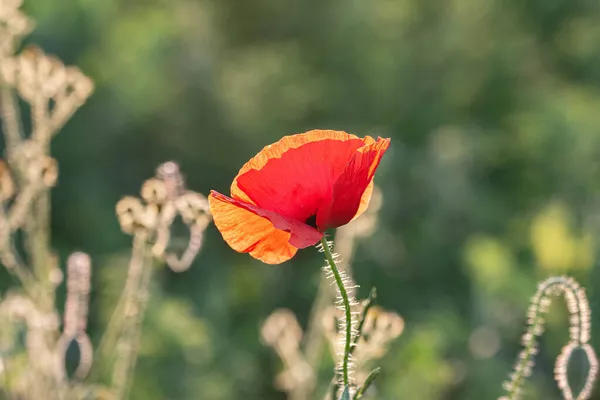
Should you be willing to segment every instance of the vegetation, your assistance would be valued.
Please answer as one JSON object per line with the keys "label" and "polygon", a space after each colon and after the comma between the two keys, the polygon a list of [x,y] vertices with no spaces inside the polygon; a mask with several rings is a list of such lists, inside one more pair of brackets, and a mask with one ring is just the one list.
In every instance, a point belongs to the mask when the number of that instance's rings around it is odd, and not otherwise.
{"label": "vegetation", "polygon": [[[600,8],[595,1],[403,0],[281,2],[277,0],[194,0],[96,1],[0,0],[0,52],[3,84],[2,171],[0,194],[3,202],[0,286],[9,317],[38,328],[38,352],[13,358],[14,343],[22,347],[22,327],[0,328],[0,352],[4,397],[13,390],[34,390],[38,399],[51,389],[135,399],[313,399],[330,393],[337,333],[329,283],[322,275],[323,255],[309,248],[282,266],[269,266],[232,251],[209,222],[200,195],[189,197],[165,230],[129,219],[136,207],[163,212],[165,181],[180,176],[157,173],[140,200],[116,204],[132,194],[161,166],[179,166],[190,191],[207,194],[212,187],[224,193],[241,165],[265,145],[287,134],[319,127],[393,138],[376,176],[382,199],[363,219],[338,230],[333,238],[345,271],[357,282],[356,297],[365,300],[376,286],[378,299],[365,328],[379,333],[370,353],[356,354],[356,380],[363,383],[375,366],[381,369],[365,398],[490,400],[508,395],[502,384],[515,364],[526,323],[529,304],[538,282],[554,282],[564,296],[579,292],[579,285],[566,278],[547,281],[549,277],[569,275],[586,288],[592,313],[589,326],[598,326],[598,279],[600,113]],[[585,352],[573,350],[573,308],[551,307],[544,316],[546,333],[538,338],[535,367],[522,392],[522,399],[554,399],[562,396],[554,380],[555,359],[564,363],[574,351],[568,382],[574,393],[583,387],[595,357],[577,364],[578,356],[600,344],[593,330],[586,340],[578,339]],[[43,106],[11,70],[46,63],[45,72],[68,71],[69,87],[48,85]],[[64,348],[65,376],[55,375],[57,363],[30,368],[30,361],[55,360],[53,350],[63,334],[79,339]],[[285,319],[292,345],[289,353],[265,328],[275,315]],[[129,286],[132,259],[146,256],[137,285]],[[289,357],[309,373],[299,385]],[[199,251],[192,264],[173,262],[187,251]],[[13,371],[33,373],[13,388],[10,375]],[[11,103],[22,111],[20,123],[9,112]],[[135,310],[126,313],[122,293]],[[96,357],[86,359],[90,347]]]}

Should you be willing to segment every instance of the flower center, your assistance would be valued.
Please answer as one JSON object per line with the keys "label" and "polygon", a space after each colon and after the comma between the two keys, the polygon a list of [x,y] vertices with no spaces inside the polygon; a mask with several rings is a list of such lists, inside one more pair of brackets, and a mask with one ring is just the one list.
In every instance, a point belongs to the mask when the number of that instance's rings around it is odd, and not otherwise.
{"label": "flower center", "polygon": [[310,226],[316,229],[317,229],[316,219],[317,217],[315,213],[314,215],[312,215],[305,220],[305,224]]}

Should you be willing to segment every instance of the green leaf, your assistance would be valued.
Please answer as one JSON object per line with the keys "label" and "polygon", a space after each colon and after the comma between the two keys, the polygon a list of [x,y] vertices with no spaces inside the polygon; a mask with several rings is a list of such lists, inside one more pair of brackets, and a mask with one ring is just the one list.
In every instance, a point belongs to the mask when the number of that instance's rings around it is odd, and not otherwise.
{"label": "green leaf", "polygon": [[354,400],[360,400],[379,374],[382,368],[378,367],[377,367],[370,372],[362,387],[359,389],[354,397]]}
{"label": "green leaf", "polygon": [[351,400],[350,397],[349,388],[350,387],[346,386],[339,400]]}
{"label": "green leaf", "polygon": [[357,332],[353,340],[352,346],[350,350],[350,354],[352,354],[357,346],[358,342],[363,334],[363,330],[367,317],[369,311],[375,303],[377,298],[377,292],[375,287],[373,287],[370,292],[369,297],[365,300],[363,304],[364,306],[361,317],[359,321]]}

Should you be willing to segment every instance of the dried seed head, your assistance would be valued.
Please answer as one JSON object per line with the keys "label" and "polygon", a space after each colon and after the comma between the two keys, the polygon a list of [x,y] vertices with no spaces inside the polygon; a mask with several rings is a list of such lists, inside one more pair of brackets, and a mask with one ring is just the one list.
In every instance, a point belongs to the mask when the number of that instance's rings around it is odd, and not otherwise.
{"label": "dried seed head", "polygon": [[291,311],[284,309],[274,311],[265,322],[261,330],[263,341],[267,344],[275,349],[286,368],[276,377],[275,383],[277,387],[289,392],[293,392],[295,388],[305,385],[312,385],[314,381],[314,371],[306,361],[300,349],[300,344],[302,339],[303,333],[294,314]]}
{"label": "dried seed head", "polygon": [[45,55],[41,49],[31,46],[18,55],[4,60],[0,65],[0,75],[5,83],[15,88],[18,94],[32,106],[32,139],[46,147],[52,135],[56,134],[65,123],[90,95],[93,90],[93,82],[78,69],[74,67],[66,67],[58,58]]}
{"label": "dried seed head", "polygon": [[0,20],[4,21],[4,18],[8,15],[13,11],[19,9],[23,3],[23,0],[1,0],[0,3]]}
{"label": "dried seed head", "polygon": [[63,70],[56,75],[61,76],[64,83],[64,68],[58,59],[46,57],[40,49],[36,47],[29,47],[18,56],[5,61],[2,66],[2,74],[4,81],[16,88],[21,96],[27,101],[32,102],[40,95],[44,95],[48,91],[48,87],[56,87],[55,70]]}
{"label": "dried seed head", "polygon": [[158,179],[153,178],[145,181],[142,187],[141,191],[141,195],[144,200],[149,203],[160,205],[164,203],[167,199],[167,195],[166,186],[164,182]]}
{"label": "dried seed head", "polygon": [[210,221],[210,214],[208,201],[203,195],[193,192],[187,192],[175,200],[175,206],[185,223],[189,224],[199,220],[205,227]]}
{"label": "dried seed head", "polygon": [[93,81],[82,73],[77,67],[66,67],[66,73],[65,84],[55,97],[63,97],[71,101],[74,105],[78,107],[84,103],[86,99],[90,96],[94,89]]}
{"label": "dried seed head", "polygon": [[53,99],[57,101],[56,108],[64,107],[68,103],[75,108],[81,105],[93,90],[93,82],[76,67],[66,67],[58,58],[45,55],[41,49],[31,46],[15,57],[7,60],[2,64],[1,72],[3,80],[17,89],[22,98],[33,103],[37,97],[41,96],[46,99]]}
{"label": "dried seed head", "polygon": [[144,207],[140,200],[134,197],[128,196],[120,200],[117,204],[116,211],[122,230],[126,233],[133,234],[136,229],[144,229],[152,232],[156,227],[158,220],[158,207],[152,203]]}
{"label": "dried seed head", "polygon": [[28,182],[36,184],[42,184],[47,187],[51,187],[55,185],[58,177],[58,162],[53,158],[44,154],[38,142],[30,139],[25,141],[18,146],[13,153],[10,154],[10,161],[18,165],[24,172],[24,176]]}
{"label": "dried seed head", "polygon": [[[173,162],[166,162],[157,168],[157,175],[166,192],[166,198],[161,206],[153,251],[156,256],[163,258],[171,269],[176,272],[181,272],[189,268],[202,247],[204,232],[211,219],[207,199],[200,194],[185,190],[184,182],[177,164]],[[171,227],[178,213],[181,217],[183,222],[188,226],[190,233],[187,246],[181,255],[165,252],[171,239]]]}
{"label": "dried seed head", "polygon": [[0,58],[4,58],[13,54],[18,41],[21,37],[29,33],[33,27],[33,22],[24,14],[19,9],[22,3],[22,0],[0,0]]}
{"label": "dried seed head", "polygon": [[142,215],[144,211],[144,208],[139,199],[127,196],[119,201],[116,206],[116,212],[122,230],[126,233],[133,234],[138,223],[142,219]]}
{"label": "dried seed head", "polygon": [[273,346],[277,343],[283,341],[289,344],[294,344],[298,346],[302,338],[303,334],[295,316],[290,310],[284,309],[280,309],[273,312],[264,323],[261,332],[263,338],[266,344]]}
{"label": "dried seed head", "polygon": [[[130,197],[126,197],[117,204],[117,213],[123,231],[132,234],[137,227],[147,229],[153,242],[152,251],[155,257],[163,259],[173,271],[180,272],[189,268],[202,246],[203,234],[211,219],[208,202],[206,198],[200,194],[185,190],[183,179],[176,163],[172,162],[167,162],[160,165],[157,170],[157,178],[153,178],[146,181],[141,190],[141,196],[148,205],[143,205],[140,200]],[[190,234],[187,246],[181,255],[166,252],[171,239],[171,228],[178,214],[189,229]]]}
{"label": "dried seed head", "polygon": [[[377,337],[381,341],[381,345],[385,345],[388,342],[400,336],[404,329],[404,319],[397,314],[392,312],[387,312],[380,307],[374,306],[369,311],[367,317],[367,321],[373,321],[368,324],[368,333],[371,338]],[[365,330],[367,327],[365,323]]]}
{"label": "dried seed head", "polygon": [[180,172],[179,165],[172,161],[161,164],[157,169],[157,177],[162,180],[165,184],[168,196],[171,201],[174,201],[185,193],[185,186],[183,178]]}

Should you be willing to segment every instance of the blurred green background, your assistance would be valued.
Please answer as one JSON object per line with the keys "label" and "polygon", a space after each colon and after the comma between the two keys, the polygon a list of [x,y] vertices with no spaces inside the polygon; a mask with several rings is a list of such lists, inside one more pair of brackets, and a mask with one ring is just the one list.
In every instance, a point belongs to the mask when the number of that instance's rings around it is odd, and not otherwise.
{"label": "blurred green background", "polygon": [[[52,144],[60,165],[60,182],[53,192],[53,243],[63,259],[75,249],[90,252],[95,264],[90,331],[96,343],[124,279],[130,238],[120,232],[113,207],[122,195],[134,195],[161,161],[178,161],[191,189],[207,194],[211,188],[225,193],[241,165],[261,148],[284,135],[320,127],[393,138],[376,178],[384,197],[380,225],[373,236],[360,242],[353,268],[363,297],[376,285],[381,305],[402,314],[407,328],[380,364],[379,399],[447,399],[474,400],[498,398],[518,351],[528,303],[538,281],[554,274],[571,274],[588,287],[593,310],[600,308],[597,254],[600,231],[600,5],[596,0],[217,0],[25,0],[24,9],[38,24],[28,41],[80,68],[96,82],[96,92]],[[271,384],[281,365],[274,352],[259,342],[260,323],[277,307],[291,308],[304,326],[321,277],[321,257],[314,248],[302,251],[291,261],[274,268],[232,251],[211,225],[202,252],[190,270],[179,275],[163,268],[155,281],[132,395],[132,399],[285,399]],[[525,399],[556,399],[560,396],[552,379],[552,362],[567,338],[567,312],[553,306],[538,362]],[[600,327],[600,310],[594,324]]]}

